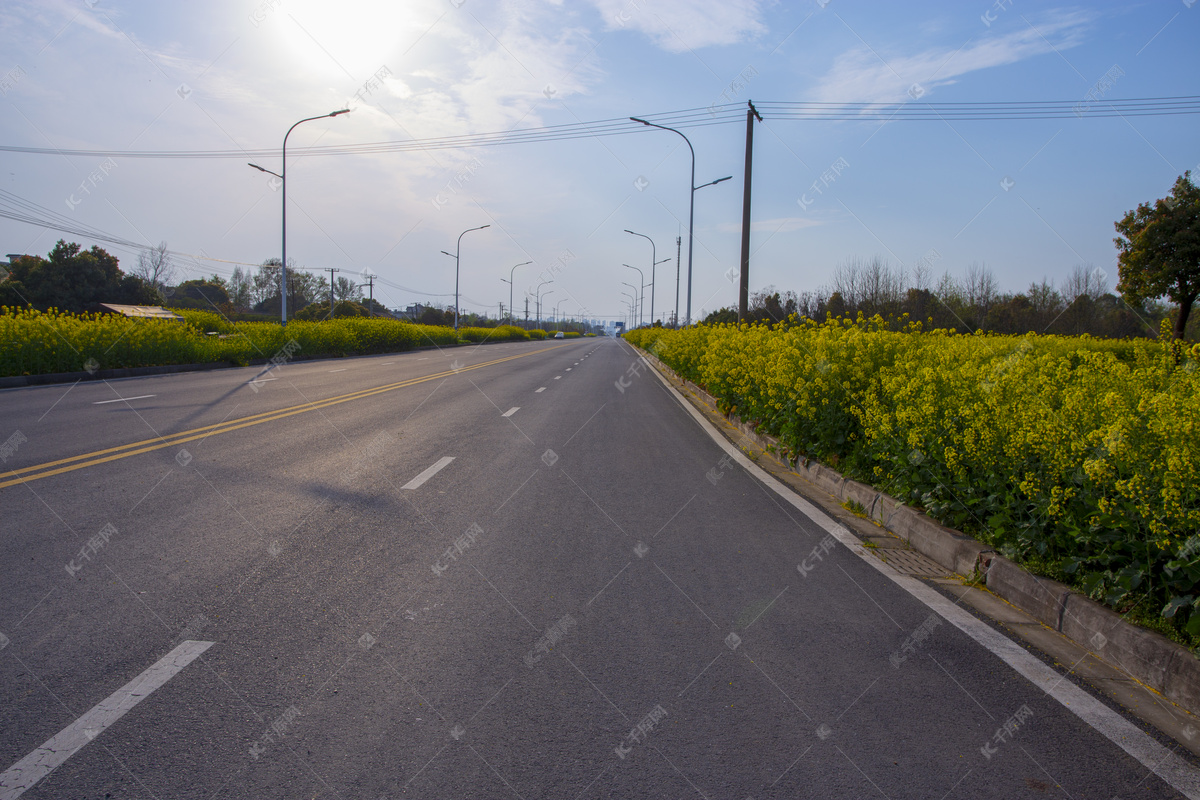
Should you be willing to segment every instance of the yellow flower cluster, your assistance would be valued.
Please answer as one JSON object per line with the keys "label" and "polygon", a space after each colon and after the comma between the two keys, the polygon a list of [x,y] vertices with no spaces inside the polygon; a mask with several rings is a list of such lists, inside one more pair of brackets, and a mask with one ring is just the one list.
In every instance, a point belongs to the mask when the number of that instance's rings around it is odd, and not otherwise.
{"label": "yellow flower cluster", "polygon": [[417,325],[385,318],[345,318],[316,322],[291,321],[285,329],[275,322],[232,322],[215,313],[178,309],[184,322],[125,318],[118,315],[81,314],[0,307],[0,376],[80,371],[93,361],[100,368],[111,368],[213,362],[245,363],[255,359],[270,359],[293,340],[299,345],[287,349],[308,356],[330,356],[405,350],[424,345],[456,344],[460,336],[472,341],[529,338],[529,333],[508,325],[493,329],[463,328],[457,333],[449,327]]}
{"label": "yellow flower cluster", "polygon": [[1051,559],[1104,559],[1151,545],[1156,551],[1145,563],[1155,565],[1176,557],[1190,537],[1200,535],[1200,346],[1176,353],[1154,340],[1100,340],[1087,337],[963,335],[945,331],[922,332],[917,324],[895,331],[881,318],[798,322],[773,329],[763,325],[722,325],[679,330],[641,329],[625,334],[630,341],[653,352],[678,371],[701,384],[745,420],[754,422],[794,452],[836,463],[840,469],[925,508],[947,522],[1016,553]]}

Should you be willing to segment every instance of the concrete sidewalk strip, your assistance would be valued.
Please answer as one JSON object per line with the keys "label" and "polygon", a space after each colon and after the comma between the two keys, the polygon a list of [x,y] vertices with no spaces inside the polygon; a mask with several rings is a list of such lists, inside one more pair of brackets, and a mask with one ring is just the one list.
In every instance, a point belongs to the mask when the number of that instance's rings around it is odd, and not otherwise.
{"label": "concrete sidewalk strip", "polygon": [[38,748],[0,775],[0,800],[14,800],[81,749],[204,652],[215,643],[188,640],[183,642],[160,660],[84,714]]}

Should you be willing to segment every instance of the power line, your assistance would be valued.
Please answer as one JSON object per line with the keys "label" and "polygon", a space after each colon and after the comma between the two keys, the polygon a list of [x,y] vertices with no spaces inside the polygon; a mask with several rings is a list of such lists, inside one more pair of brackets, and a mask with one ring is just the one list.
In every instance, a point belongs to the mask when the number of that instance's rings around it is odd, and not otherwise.
{"label": "power line", "polygon": [[[1021,101],[958,103],[907,102],[895,103],[788,101],[761,101],[755,104],[770,119],[780,121],[1021,121],[1050,119],[1200,115],[1200,96],[1177,96],[1173,97],[1096,100]],[[561,125],[420,139],[294,148],[293,153],[304,156],[337,156],[455,149],[528,143],[541,143],[645,132],[646,128],[623,117]],[[278,149],[230,150],[119,150],[46,148],[0,144],[1,152],[76,157],[148,159],[184,159],[269,158],[277,155]],[[641,117],[671,127],[694,128],[741,123],[744,113],[741,104],[730,103],[647,115]]]}

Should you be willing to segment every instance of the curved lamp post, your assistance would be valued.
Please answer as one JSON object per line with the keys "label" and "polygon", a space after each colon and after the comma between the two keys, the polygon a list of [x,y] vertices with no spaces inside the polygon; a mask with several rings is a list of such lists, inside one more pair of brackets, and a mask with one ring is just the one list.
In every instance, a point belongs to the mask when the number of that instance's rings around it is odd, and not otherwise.
{"label": "curved lamp post", "polygon": [[539,329],[541,329],[542,323],[540,317],[540,312],[542,300],[545,296],[554,292],[554,290],[548,290],[539,293],[538,298],[537,306],[538,324]]}
{"label": "curved lamp post", "polygon": [[622,284],[629,287],[633,290],[634,310],[635,317],[633,321],[635,326],[640,325],[640,314],[639,287],[627,282],[622,282]]}
{"label": "curved lamp post", "polygon": [[[630,299],[625,301],[630,308],[629,319],[631,325],[636,314],[636,295],[625,292],[621,292],[622,296]],[[630,287],[635,289],[636,292],[636,287]],[[627,283],[623,285],[631,285]]]}
{"label": "curved lamp post", "polygon": [[502,281],[508,283],[510,286],[510,309],[509,317],[510,325],[513,320],[513,310],[512,306],[513,298],[513,279],[516,267],[527,265],[533,263],[531,260],[520,264],[514,265],[510,271],[510,279],[505,279],[501,278]]}
{"label": "curved lamp post", "polygon": [[[624,263],[623,266],[633,269],[639,272],[639,275],[641,286],[639,298],[639,316],[638,321],[640,327],[644,319],[644,286],[645,288],[644,274],[640,269]],[[653,294],[653,285],[652,287],[652,296]]]}
{"label": "curved lamp post", "polygon": [[460,234],[457,241],[455,254],[451,254],[446,251],[440,251],[444,254],[455,258],[456,262],[455,310],[454,329],[458,331],[460,314],[459,303],[459,268],[461,240],[465,233],[490,227],[490,223],[476,228],[467,229]]}
{"label": "curved lamp post", "polygon": [[[689,209],[689,250],[688,273],[687,308],[686,324],[690,326],[691,318],[692,274],[693,252],[694,213],[694,194],[697,189],[716,184],[731,179],[731,175],[700,186],[695,186],[695,153],[690,141],[683,133],[675,129],[649,122],[639,118],[630,117],[629,119],[647,126],[669,131],[681,136],[688,145],[691,156],[690,198]],[[677,299],[676,317],[678,320],[678,301]]]}
{"label": "curved lamp post", "polygon": [[281,324],[286,327],[287,317],[287,292],[286,223],[286,144],[291,132],[300,124],[318,119],[334,117],[350,112],[348,108],[304,119],[293,124],[288,130],[283,140],[281,164],[281,173],[276,173],[249,162],[248,165],[262,172],[273,175],[281,180],[282,207],[282,251],[281,274]]}
{"label": "curved lamp post", "polygon": [[652,249],[652,277],[650,285],[652,290],[651,297],[651,325],[654,321],[655,299],[655,267],[657,263],[661,263],[656,260],[656,247],[652,238],[644,234],[638,233],[626,228],[624,232],[647,239],[651,243]]}

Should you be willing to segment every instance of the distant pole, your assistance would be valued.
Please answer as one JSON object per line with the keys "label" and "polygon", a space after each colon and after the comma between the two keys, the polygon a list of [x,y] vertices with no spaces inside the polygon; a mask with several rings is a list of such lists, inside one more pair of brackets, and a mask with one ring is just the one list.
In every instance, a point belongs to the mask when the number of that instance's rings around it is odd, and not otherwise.
{"label": "distant pole", "polygon": [[524,328],[528,329],[529,303],[529,299],[527,294],[525,300]]}
{"label": "distant pole", "polygon": [[742,322],[746,319],[748,312],[749,263],[750,253],[752,164],[754,122],[756,117],[761,123],[761,118],[751,101],[748,100],[744,178],[743,217],[742,222],[738,323]]}
{"label": "distant pole", "polygon": [[373,304],[374,306],[373,297],[373,285],[374,275],[368,276],[369,297],[369,301],[368,306],[370,311],[370,315],[373,316]]}
{"label": "distant pole", "polygon": [[675,329],[679,327],[679,304],[681,264],[681,236],[677,236],[677,279],[675,305],[674,324]]}
{"label": "distant pole", "polygon": [[330,308],[329,317],[332,318],[335,301],[334,292],[334,273],[340,272],[340,269],[330,268],[326,268],[324,269],[330,273]]}

